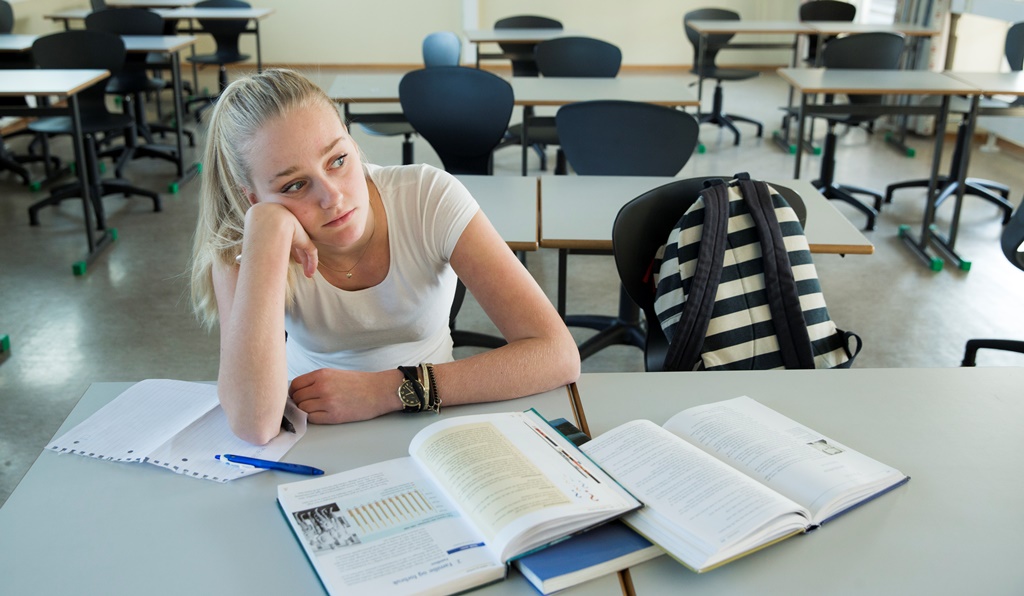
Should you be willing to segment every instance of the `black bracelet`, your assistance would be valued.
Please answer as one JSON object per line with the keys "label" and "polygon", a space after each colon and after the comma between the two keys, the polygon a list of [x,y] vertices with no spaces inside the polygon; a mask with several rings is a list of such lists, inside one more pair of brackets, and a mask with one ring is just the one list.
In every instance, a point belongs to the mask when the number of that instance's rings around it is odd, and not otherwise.
{"label": "black bracelet", "polygon": [[440,413],[441,402],[434,372],[434,367],[432,363],[427,363],[422,366],[426,371],[428,379],[429,395],[429,400],[426,409],[433,410],[436,414]]}

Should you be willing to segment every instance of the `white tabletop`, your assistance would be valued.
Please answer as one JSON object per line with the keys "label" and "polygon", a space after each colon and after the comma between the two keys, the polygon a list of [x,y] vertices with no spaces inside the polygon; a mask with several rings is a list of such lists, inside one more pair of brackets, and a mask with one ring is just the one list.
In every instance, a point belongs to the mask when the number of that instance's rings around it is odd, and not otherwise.
{"label": "white tabletop", "polygon": [[74,94],[91,85],[109,77],[109,71],[100,69],[10,69],[0,71],[0,96],[49,95],[66,96]]}
{"label": "white tabletop", "polygon": [[483,212],[512,250],[535,251],[538,247],[538,180],[534,177],[510,176],[461,175],[456,176],[466,187],[477,201]]}
{"label": "white tabletop", "polygon": [[166,20],[173,19],[200,19],[223,20],[237,19],[262,20],[272,15],[276,9],[268,8],[227,8],[183,7],[171,9],[155,9],[154,11]]}
{"label": "white tabletop", "polygon": [[1024,95],[1024,72],[1007,72],[1003,73],[983,72],[967,72],[947,71],[943,74],[965,83],[979,90],[986,95]]}
{"label": "white tabletop", "polygon": [[917,95],[969,95],[977,91],[973,86],[936,72],[926,71],[856,69],[783,68],[778,70],[779,76],[801,93],[894,94]]}
{"label": "white tabletop", "polygon": [[33,43],[40,36],[32,34],[0,34],[0,52],[23,52],[31,49]]}
{"label": "white tabletop", "polygon": [[578,387],[591,433],[596,435],[630,419],[647,418],[661,425],[674,413],[694,405],[747,395],[803,424],[913,477],[909,483],[805,536],[798,536],[705,574],[696,575],[665,556],[629,570],[639,596],[673,593],[692,595],[751,594],[807,595],[922,594],[1019,594],[1024,592],[1024,568],[1020,561],[1024,519],[1020,496],[1024,493],[1024,435],[1018,426],[1024,418],[1024,368],[956,368],[952,369],[860,369],[829,371],[788,371],[583,374]]}
{"label": "white tabletop", "polygon": [[[302,478],[272,471],[224,484],[182,477],[152,465],[116,463],[44,451],[0,510],[0,594],[150,594],[323,594],[316,575],[276,505],[276,485]],[[332,473],[405,455],[410,438],[422,427],[439,419],[435,416],[394,414],[373,420],[339,426],[311,425],[305,437],[287,454],[286,460],[312,465]],[[573,419],[565,387],[543,395],[505,402],[442,409],[444,417],[486,412],[519,411],[535,406],[545,417]],[[93,383],[56,434],[62,434],[127,388],[129,383]],[[481,594],[533,594],[525,579],[512,571],[508,580],[484,589]],[[571,593],[620,595],[617,576],[608,576]]]}
{"label": "white tabletop", "polygon": [[[170,36],[157,36],[123,35],[127,52],[176,52],[195,43],[197,38],[193,36],[178,35]],[[30,50],[34,41],[41,36],[30,34],[0,34],[0,52],[22,52]]]}
{"label": "white tabletop", "polygon": [[335,102],[350,103],[386,103],[399,101],[398,85],[405,73],[353,73],[339,75],[335,77],[329,88],[325,90],[328,96]]}
{"label": "white tabletop", "polygon": [[732,20],[700,19],[686,22],[690,27],[699,33],[713,34],[718,33],[749,33],[772,34],[806,34],[815,32],[808,25],[797,20],[792,21],[778,20]]}
{"label": "white tabletop", "polygon": [[573,36],[580,35],[580,31],[550,28],[510,28],[508,29],[470,29],[464,30],[465,37],[472,43],[506,42],[515,43],[534,43],[565,36]]}
{"label": "white tabletop", "polygon": [[805,23],[813,32],[831,35],[873,32],[896,32],[912,37],[924,37],[938,35],[942,31],[936,28],[906,23],[879,24],[873,23],[855,23],[843,21],[810,21]]}
{"label": "white tabletop", "polygon": [[[622,206],[648,191],[679,179],[666,177],[573,176],[542,176],[541,181],[541,220],[540,247],[552,248],[612,250],[611,233],[615,218]],[[871,254],[874,246],[836,208],[806,181],[792,180],[774,180],[780,185],[788,187],[800,194],[807,211],[805,230],[811,253],[858,254]]]}
{"label": "white tabletop", "polygon": [[130,8],[167,8],[190,7],[198,3],[201,0],[106,0],[107,7],[119,8],[123,7]]}
{"label": "white tabletop", "polygon": [[625,100],[671,106],[695,106],[699,104],[695,90],[690,86],[692,79],[674,73],[650,75],[633,75],[610,78],[536,77],[512,77],[511,81],[516,105],[561,105],[578,101],[595,100]]}

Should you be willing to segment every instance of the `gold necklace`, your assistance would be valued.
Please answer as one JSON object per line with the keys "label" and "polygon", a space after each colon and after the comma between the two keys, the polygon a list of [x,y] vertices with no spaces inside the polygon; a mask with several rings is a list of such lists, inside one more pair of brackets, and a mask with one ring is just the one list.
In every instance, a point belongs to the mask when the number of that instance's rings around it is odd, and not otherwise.
{"label": "gold necklace", "polygon": [[333,271],[344,274],[350,280],[353,276],[352,272],[362,259],[372,242],[376,229],[376,215],[373,224],[373,229],[371,230],[371,234],[355,263],[347,270],[342,270],[336,269],[326,264],[327,263],[322,260],[318,262],[330,270]]}

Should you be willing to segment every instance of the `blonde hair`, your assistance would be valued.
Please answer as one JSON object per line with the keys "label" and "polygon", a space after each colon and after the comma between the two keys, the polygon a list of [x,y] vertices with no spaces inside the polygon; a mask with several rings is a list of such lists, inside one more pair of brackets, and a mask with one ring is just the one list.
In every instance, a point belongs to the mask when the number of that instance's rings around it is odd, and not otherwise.
{"label": "blonde hair", "polygon": [[[233,81],[221,94],[212,110],[202,164],[199,212],[190,267],[191,275],[191,302],[194,313],[209,330],[216,324],[218,312],[212,277],[214,262],[234,267],[236,256],[241,253],[245,215],[251,205],[244,189],[253,187],[250,169],[246,159],[251,151],[258,150],[252,143],[253,137],[268,122],[294,109],[323,103],[337,109],[322,89],[297,72],[284,69],[271,69]],[[296,277],[291,267],[288,277],[288,300]]]}

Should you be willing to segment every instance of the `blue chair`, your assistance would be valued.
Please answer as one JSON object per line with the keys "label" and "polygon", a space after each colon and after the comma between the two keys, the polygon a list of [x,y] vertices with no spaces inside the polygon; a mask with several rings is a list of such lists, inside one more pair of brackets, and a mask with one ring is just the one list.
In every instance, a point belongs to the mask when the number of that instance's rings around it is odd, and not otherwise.
{"label": "blue chair", "polygon": [[[416,131],[402,113],[370,113],[354,114],[350,112],[346,103],[345,111],[346,119],[349,124],[356,124],[366,133],[376,136],[403,136],[402,153],[402,163],[408,165],[414,162],[412,136]],[[448,31],[430,33],[423,39],[422,52],[425,67],[429,68],[439,66],[459,66],[461,54],[461,39],[455,34]]]}

